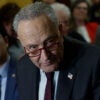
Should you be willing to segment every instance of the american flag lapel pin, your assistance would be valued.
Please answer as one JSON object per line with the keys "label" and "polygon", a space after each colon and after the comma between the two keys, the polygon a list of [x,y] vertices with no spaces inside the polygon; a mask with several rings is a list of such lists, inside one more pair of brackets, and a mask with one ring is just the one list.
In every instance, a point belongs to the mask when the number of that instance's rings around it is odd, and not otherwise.
{"label": "american flag lapel pin", "polygon": [[73,78],[73,74],[72,73],[68,73],[68,76],[67,76],[71,81]]}
{"label": "american flag lapel pin", "polygon": [[16,75],[13,73],[12,76],[14,79]]}

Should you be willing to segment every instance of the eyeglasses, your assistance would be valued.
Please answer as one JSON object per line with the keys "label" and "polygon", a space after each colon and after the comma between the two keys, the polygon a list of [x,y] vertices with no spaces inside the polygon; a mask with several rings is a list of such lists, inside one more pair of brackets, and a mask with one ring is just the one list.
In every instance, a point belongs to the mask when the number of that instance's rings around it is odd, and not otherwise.
{"label": "eyeglasses", "polygon": [[76,9],[81,10],[85,10],[85,11],[89,9],[87,7],[83,7],[77,6]]}
{"label": "eyeglasses", "polygon": [[[54,42],[48,45],[44,45],[44,47],[39,49],[34,49],[34,47],[32,48],[33,47],[29,48],[25,47],[24,46],[25,52],[29,57],[35,57],[40,55],[42,50],[44,49],[46,52],[50,52],[58,49],[59,45],[59,42]],[[28,52],[27,53],[27,51],[28,51]]]}

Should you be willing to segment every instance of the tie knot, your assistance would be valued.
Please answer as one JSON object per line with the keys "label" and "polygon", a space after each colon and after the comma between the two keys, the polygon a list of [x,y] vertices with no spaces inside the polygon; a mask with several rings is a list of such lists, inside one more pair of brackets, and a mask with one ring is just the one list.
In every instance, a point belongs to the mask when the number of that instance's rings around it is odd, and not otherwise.
{"label": "tie knot", "polygon": [[51,73],[45,73],[47,78],[47,80],[52,80],[53,76],[53,72],[49,72]]}

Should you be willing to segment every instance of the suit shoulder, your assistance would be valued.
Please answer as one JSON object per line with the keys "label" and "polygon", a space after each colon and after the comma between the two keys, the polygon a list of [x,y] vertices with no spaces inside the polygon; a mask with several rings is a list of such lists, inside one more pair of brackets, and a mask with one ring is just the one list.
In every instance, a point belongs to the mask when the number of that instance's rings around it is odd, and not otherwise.
{"label": "suit shoulder", "polygon": [[34,66],[34,65],[27,55],[24,56],[18,60],[17,65],[17,69],[20,68],[24,69],[22,68],[27,69],[30,67]]}

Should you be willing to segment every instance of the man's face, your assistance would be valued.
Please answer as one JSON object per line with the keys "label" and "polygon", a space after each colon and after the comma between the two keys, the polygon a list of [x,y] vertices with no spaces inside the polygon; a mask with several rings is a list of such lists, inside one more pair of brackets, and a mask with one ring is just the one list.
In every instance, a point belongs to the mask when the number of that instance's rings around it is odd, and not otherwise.
{"label": "man's face", "polygon": [[67,35],[68,32],[70,27],[69,26],[69,18],[66,14],[65,12],[58,10],[60,11],[56,11],[56,14],[59,21],[59,23],[62,27],[61,33],[64,35]]}
{"label": "man's face", "polygon": [[7,40],[6,42],[0,33],[0,65],[1,65],[6,61],[7,57],[7,47],[8,45]]}
{"label": "man's face", "polygon": [[28,20],[20,21],[18,27],[18,37],[20,40],[22,44],[22,45],[25,49],[26,55],[27,53],[33,63],[39,68],[46,72],[51,72],[57,69],[59,67],[58,63],[59,64],[62,58],[63,54],[63,39],[59,32],[59,31],[55,26],[49,19],[47,16],[43,15],[39,17],[38,17],[33,20]]}

